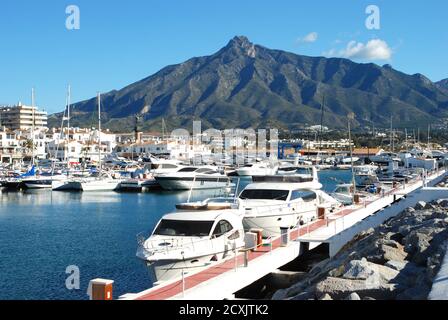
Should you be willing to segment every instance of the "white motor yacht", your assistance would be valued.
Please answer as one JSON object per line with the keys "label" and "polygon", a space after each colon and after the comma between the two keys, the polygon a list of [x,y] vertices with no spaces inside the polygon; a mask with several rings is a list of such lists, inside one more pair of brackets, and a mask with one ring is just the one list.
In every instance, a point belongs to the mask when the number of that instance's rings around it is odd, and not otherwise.
{"label": "white motor yacht", "polygon": [[363,165],[361,166],[357,166],[353,167],[353,170],[355,178],[355,182],[357,186],[366,186],[374,184],[379,182],[379,180],[376,171],[378,170],[378,166],[372,165]]}
{"label": "white motor yacht", "polygon": [[157,283],[176,279],[182,277],[182,272],[191,273],[198,272],[209,266],[220,262],[233,256],[237,250],[245,246],[244,239],[245,235],[242,223],[242,218],[231,209],[215,209],[207,210],[191,208],[191,210],[173,213],[165,215],[158,223],[150,237],[146,239],[140,237],[137,257],[143,260],[149,268],[153,279]]}
{"label": "white motor yacht", "polygon": [[161,174],[155,175],[155,179],[164,190],[178,190],[217,189],[226,187],[231,185],[231,181],[229,177],[217,171],[217,168],[212,166],[202,166],[198,167],[194,166],[184,167],[173,173]]}
{"label": "white motor yacht", "polygon": [[239,208],[244,211],[244,216],[243,223],[246,229],[257,228],[262,229],[263,237],[278,236],[280,233],[280,228],[293,228],[304,224],[316,219],[318,214],[318,208],[323,207],[330,211],[341,205],[337,200],[320,190],[322,186],[318,181],[317,170],[313,167],[313,174],[307,176],[303,175],[293,176],[295,175],[255,177],[253,183],[248,185],[239,195]]}
{"label": "white motor yacht", "polygon": [[277,173],[278,167],[279,169],[278,163],[271,161],[260,161],[262,162],[258,162],[247,164],[237,169],[236,170],[237,175],[242,176],[255,176],[274,175]]}
{"label": "white motor yacht", "polygon": [[118,189],[120,184],[123,180],[113,178],[110,174],[106,173],[102,173],[97,176],[81,177],[75,178],[71,178],[64,181],[53,181],[52,185],[53,191],[113,191]]}

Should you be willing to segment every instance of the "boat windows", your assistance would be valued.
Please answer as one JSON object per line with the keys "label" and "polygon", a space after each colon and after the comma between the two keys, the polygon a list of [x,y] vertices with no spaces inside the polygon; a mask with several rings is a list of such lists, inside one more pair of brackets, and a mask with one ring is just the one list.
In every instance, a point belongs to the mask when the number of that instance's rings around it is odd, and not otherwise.
{"label": "boat windows", "polygon": [[174,169],[178,167],[177,165],[169,164],[162,164],[160,167],[160,169]]}
{"label": "boat windows", "polygon": [[173,220],[162,220],[155,231],[153,235],[172,236],[199,237],[209,236],[211,229],[213,225],[214,221],[195,221]]}
{"label": "boat windows", "polygon": [[191,167],[185,167],[187,168],[183,168],[178,171],[179,172],[193,172],[197,170],[199,168]]}
{"label": "boat windows", "polygon": [[196,171],[198,173],[214,173],[214,171],[209,168],[201,168]]}
{"label": "boat windows", "polygon": [[291,196],[291,200],[302,199],[307,202],[308,201],[312,201],[316,199],[317,197],[316,193],[312,192],[313,191],[299,190],[293,190]]}
{"label": "boat windows", "polygon": [[240,198],[240,199],[247,200],[249,199],[254,200],[279,200],[286,201],[290,192],[287,190],[282,190],[260,189],[246,189],[241,193]]}
{"label": "boat windows", "polygon": [[214,230],[212,236],[215,237],[219,237],[229,232],[233,229],[232,225],[227,221],[226,220],[222,220],[220,221],[219,221]]}

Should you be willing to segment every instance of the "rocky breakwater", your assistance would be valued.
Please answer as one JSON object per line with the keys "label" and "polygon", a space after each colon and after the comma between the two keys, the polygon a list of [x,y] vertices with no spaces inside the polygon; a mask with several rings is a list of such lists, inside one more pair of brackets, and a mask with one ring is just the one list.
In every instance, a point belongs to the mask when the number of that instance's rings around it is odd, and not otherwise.
{"label": "rocky breakwater", "polygon": [[420,202],[413,208],[409,208],[400,214],[374,229],[368,230],[359,234],[334,257],[323,261],[313,267],[306,277],[288,289],[277,290],[272,299],[314,300],[422,300],[427,298],[432,286],[433,280],[439,270],[444,257],[448,241],[448,199],[428,203]]}

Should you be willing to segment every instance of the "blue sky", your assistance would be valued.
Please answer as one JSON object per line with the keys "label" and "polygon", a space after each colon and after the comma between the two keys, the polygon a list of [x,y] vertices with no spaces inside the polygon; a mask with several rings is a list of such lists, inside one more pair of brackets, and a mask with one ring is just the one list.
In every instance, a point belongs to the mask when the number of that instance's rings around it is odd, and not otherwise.
{"label": "blue sky", "polygon": [[[410,74],[420,72],[435,81],[448,77],[448,18],[448,0],[413,1],[397,0],[346,0],[342,1],[316,0],[311,1],[297,0],[228,0],[224,1],[206,0],[138,0],[118,1],[92,0],[52,1],[2,0],[0,6],[0,104],[13,104],[19,101],[30,103],[31,87],[36,87],[36,103],[50,112],[61,111],[64,105],[67,84],[71,83],[73,100],[78,101],[95,96],[97,91],[105,92],[120,88],[150,75],[167,65],[179,63],[192,57],[211,54],[225,45],[234,35],[246,35],[252,42],[271,48],[312,56],[345,56],[360,62],[372,61],[379,64],[391,63],[394,68]],[[365,27],[366,7],[373,4],[380,8],[381,30],[369,30]],[[73,4],[80,8],[80,30],[67,30],[65,24],[67,16],[66,7]]]}

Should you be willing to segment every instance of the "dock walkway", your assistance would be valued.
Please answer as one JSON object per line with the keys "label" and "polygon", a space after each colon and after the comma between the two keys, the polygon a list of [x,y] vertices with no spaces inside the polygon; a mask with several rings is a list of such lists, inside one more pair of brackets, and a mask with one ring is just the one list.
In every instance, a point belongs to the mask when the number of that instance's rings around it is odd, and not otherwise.
{"label": "dock walkway", "polygon": [[[316,246],[325,242],[329,242],[331,238],[349,228],[360,221],[391,205],[400,198],[424,186],[424,182],[418,180],[412,183],[397,188],[386,194],[379,197],[369,199],[361,204],[345,207],[321,220],[316,220],[306,225],[290,231],[290,243],[286,246],[282,246],[280,237],[273,239],[268,244],[258,248],[254,251],[248,251],[247,263],[245,267],[245,254],[241,253],[222,262],[211,266],[204,270],[194,273],[185,274],[182,278],[164,283],[139,293],[131,293],[121,296],[120,300],[163,300],[167,299],[214,300],[233,299],[236,292],[244,288],[297,258],[304,249],[304,243]],[[442,170],[429,177],[427,181],[434,181],[445,175],[446,171]]]}

